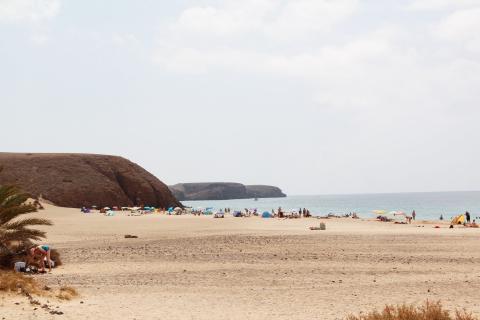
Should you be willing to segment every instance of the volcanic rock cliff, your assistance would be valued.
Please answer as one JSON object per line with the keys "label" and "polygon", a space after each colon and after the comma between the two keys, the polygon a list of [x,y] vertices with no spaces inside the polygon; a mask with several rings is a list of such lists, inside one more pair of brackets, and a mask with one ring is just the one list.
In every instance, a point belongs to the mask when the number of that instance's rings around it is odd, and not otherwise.
{"label": "volcanic rock cliff", "polygon": [[122,206],[145,205],[161,207],[181,206],[180,202],[175,198],[167,186],[154,176],[138,165],[126,159],[116,156],[85,154],[42,154],[20,153],[0,153],[0,167],[4,167],[0,174],[0,185],[15,185],[35,197],[41,197],[59,206],[76,207],[96,205],[100,207],[107,206]]}
{"label": "volcanic rock cliff", "polygon": [[220,200],[237,199],[260,198],[270,198],[283,197],[287,196],[277,187],[260,185],[248,186],[238,183],[216,182],[210,182],[208,183],[181,183],[169,187],[176,198],[182,201],[187,200]]}
{"label": "volcanic rock cliff", "polygon": [[247,194],[249,198],[273,198],[286,197],[286,193],[285,195],[280,188],[274,186],[262,185],[247,185],[246,188]]}

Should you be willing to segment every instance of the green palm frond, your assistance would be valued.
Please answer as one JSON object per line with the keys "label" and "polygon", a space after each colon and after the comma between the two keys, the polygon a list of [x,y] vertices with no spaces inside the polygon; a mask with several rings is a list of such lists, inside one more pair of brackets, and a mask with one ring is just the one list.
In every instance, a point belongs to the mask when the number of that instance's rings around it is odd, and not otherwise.
{"label": "green palm frond", "polygon": [[0,225],[8,222],[16,218],[21,215],[30,213],[38,211],[36,209],[36,208],[30,205],[18,205],[20,206],[9,207],[4,209],[0,208]]}
{"label": "green palm frond", "polygon": [[40,240],[45,238],[46,232],[34,229],[22,228],[24,229],[19,229],[11,231],[3,232],[3,234],[0,230],[0,242],[4,243],[8,248],[11,242],[28,242],[25,240]]}
{"label": "green palm frond", "polygon": [[39,218],[19,218],[20,216],[37,211],[36,207],[29,204],[25,204],[29,197],[27,193],[22,193],[19,189],[13,186],[0,186],[0,255],[4,252],[11,252],[14,247],[21,247],[30,244],[34,241],[42,240],[46,236],[46,232],[28,227],[35,226],[44,226],[53,225],[50,220]]}
{"label": "green palm frond", "polygon": [[3,228],[7,230],[12,230],[24,228],[29,226],[38,225],[48,225],[48,226],[52,225],[51,221],[46,219],[34,218],[27,218],[20,220],[6,223],[2,225],[2,229]]}

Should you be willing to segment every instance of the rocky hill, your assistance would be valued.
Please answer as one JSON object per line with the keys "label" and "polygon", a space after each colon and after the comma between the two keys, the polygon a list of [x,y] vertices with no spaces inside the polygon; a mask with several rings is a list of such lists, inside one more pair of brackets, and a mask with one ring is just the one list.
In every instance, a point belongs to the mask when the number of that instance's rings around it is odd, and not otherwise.
{"label": "rocky hill", "polygon": [[210,182],[208,183],[181,183],[169,187],[176,198],[182,201],[187,200],[220,200],[237,199],[260,198],[268,198],[283,197],[287,196],[277,187],[260,185],[248,186],[238,183],[216,182]]}
{"label": "rocky hill", "polygon": [[41,197],[59,206],[76,207],[96,205],[101,206],[120,206],[145,205],[160,207],[181,206],[179,202],[172,194],[168,187],[154,176],[138,165],[126,159],[116,156],[85,154],[48,154],[14,153],[0,153],[0,167],[4,167],[0,174],[0,185],[11,184],[16,185],[34,197]]}
{"label": "rocky hill", "polygon": [[247,185],[246,188],[247,194],[249,198],[273,198],[286,197],[286,193],[285,195],[280,188],[274,186],[262,185]]}

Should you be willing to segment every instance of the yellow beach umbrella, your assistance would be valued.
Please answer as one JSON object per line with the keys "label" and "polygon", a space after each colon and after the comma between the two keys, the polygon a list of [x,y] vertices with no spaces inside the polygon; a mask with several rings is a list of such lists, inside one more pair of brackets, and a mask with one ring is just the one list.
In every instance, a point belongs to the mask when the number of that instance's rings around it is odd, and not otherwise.
{"label": "yellow beach umbrella", "polygon": [[463,224],[465,222],[465,218],[464,214],[461,214],[453,218],[452,222],[450,223],[453,225],[459,224]]}
{"label": "yellow beach umbrella", "polygon": [[383,215],[387,212],[384,210],[374,210],[371,212],[377,215]]}

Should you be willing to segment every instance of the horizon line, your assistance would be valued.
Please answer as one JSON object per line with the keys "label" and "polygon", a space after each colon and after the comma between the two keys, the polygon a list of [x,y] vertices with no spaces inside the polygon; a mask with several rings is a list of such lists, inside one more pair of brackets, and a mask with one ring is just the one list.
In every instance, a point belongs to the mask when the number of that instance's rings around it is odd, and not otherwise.
{"label": "horizon line", "polygon": [[446,190],[442,191],[411,191],[389,192],[374,192],[342,193],[333,193],[311,194],[287,194],[287,197],[294,196],[329,196],[350,195],[379,195],[398,194],[402,194],[423,193],[452,193],[473,192],[480,192],[480,190]]}

